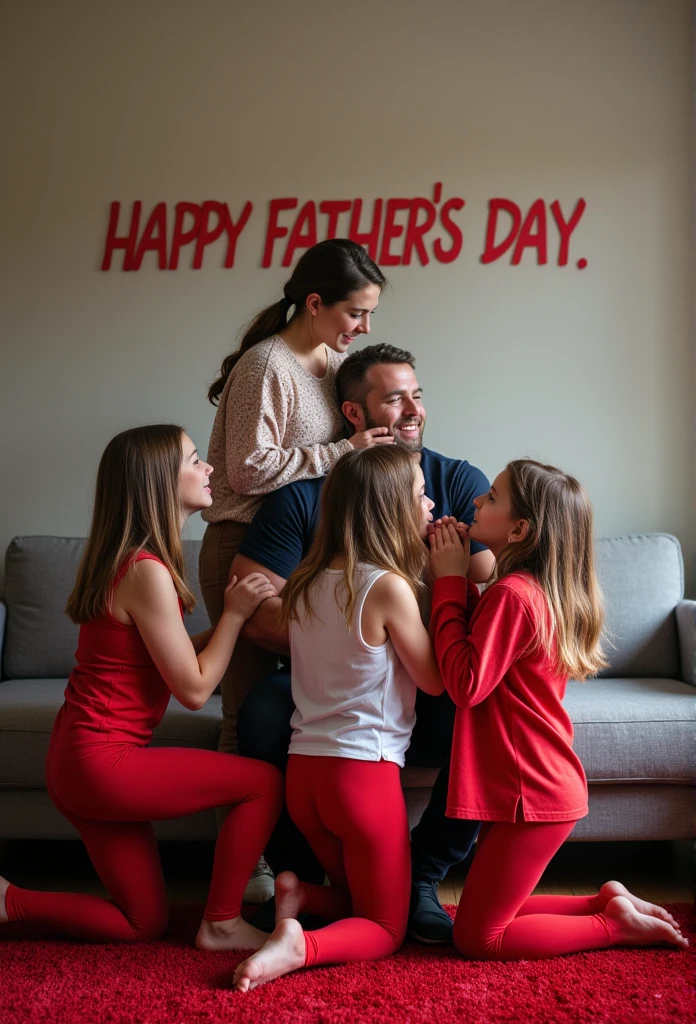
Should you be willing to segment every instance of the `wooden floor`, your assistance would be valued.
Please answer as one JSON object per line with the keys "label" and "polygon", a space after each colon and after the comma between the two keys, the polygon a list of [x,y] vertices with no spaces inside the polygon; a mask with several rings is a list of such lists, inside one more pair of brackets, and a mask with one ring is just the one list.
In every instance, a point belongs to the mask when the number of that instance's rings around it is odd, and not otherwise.
{"label": "wooden floor", "polygon": [[[571,842],[564,845],[549,866],[535,892],[541,894],[588,895],[597,892],[602,883],[611,879],[619,880],[638,896],[654,903],[679,902],[695,902],[694,845],[687,842],[613,842],[609,843]],[[455,868],[440,886],[439,895],[442,903],[458,903],[464,878],[464,872]]]}
{"label": "wooden floor", "polygon": [[[639,896],[652,902],[694,902],[694,845],[687,842],[599,843],[576,842],[565,844],[549,866],[536,893],[589,894],[596,891],[604,881],[615,878],[621,881]],[[71,841],[11,841],[0,843],[0,873],[21,887],[101,893],[102,889],[82,845]],[[172,903],[200,903],[205,902],[212,864],[212,845],[207,843],[161,843],[162,862]],[[440,886],[440,898],[443,903],[458,903],[464,876],[463,870],[454,869]]]}

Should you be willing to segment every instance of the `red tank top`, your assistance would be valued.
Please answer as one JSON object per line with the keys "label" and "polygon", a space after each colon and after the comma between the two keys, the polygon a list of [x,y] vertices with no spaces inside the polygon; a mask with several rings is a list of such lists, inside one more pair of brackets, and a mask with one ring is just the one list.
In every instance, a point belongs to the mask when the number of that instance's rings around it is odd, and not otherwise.
{"label": "red tank top", "polygon": [[[65,693],[65,702],[58,713],[53,731],[53,742],[64,747],[95,743],[126,743],[144,746],[150,742],[153,729],[162,721],[171,693],[153,662],[136,626],[120,623],[106,610],[101,617],[81,625],[76,654],[77,664],[70,675]],[[145,559],[163,562],[147,552],[139,552],[134,558],[127,561],[119,571],[114,582],[115,589],[132,563]]]}

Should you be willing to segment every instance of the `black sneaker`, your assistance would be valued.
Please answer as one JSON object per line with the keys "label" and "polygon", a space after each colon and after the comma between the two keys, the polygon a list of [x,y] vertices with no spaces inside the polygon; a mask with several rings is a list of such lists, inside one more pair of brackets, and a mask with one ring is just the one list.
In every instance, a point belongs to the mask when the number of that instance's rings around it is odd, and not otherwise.
{"label": "black sneaker", "polygon": [[437,882],[420,881],[412,884],[408,928],[410,936],[422,943],[433,945],[451,944],[453,940],[453,923],[446,911],[442,908],[437,895]]}

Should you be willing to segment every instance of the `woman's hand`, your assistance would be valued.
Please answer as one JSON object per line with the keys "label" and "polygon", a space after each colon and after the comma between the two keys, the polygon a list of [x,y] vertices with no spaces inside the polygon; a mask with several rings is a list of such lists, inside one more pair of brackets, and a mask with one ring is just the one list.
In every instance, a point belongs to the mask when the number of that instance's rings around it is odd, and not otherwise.
{"label": "woman's hand", "polygon": [[233,575],[225,590],[224,597],[224,612],[235,614],[245,621],[253,615],[260,603],[268,598],[277,596],[277,591],[264,574],[257,572],[248,575],[239,580]]}
{"label": "woman's hand", "polygon": [[390,444],[394,444],[394,438],[389,432],[389,428],[385,427],[376,427],[353,435],[348,439],[352,446],[357,449],[365,449],[377,445]]}
{"label": "woman's hand", "polygon": [[[454,520],[435,527],[428,537],[430,549],[430,564],[433,577],[437,578],[456,575],[466,577],[468,571],[470,558],[470,543],[466,524],[458,523]],[[450,520],[454,517],[446,517]]]}

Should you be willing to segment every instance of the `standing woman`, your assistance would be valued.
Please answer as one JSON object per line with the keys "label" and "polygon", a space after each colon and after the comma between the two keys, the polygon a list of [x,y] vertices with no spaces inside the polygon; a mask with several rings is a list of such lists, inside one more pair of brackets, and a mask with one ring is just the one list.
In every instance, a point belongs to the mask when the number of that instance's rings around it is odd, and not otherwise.
{"label": "standing woman", "polygon": [[[214,625],[221,615],[229,570],[249,524],[265,495],[291,482],[325,475],[345,452],[393,440],[385,428],[376,428],[346,439],[335,389],[335,373],[356,336],[370,331],[370,317],[376,307],[386,278],[360,245],[346,239],[331,239],[313,246],[300,258],[278,301],[260,312],[243,333],[240,347],[224,360],[220,374],[208,391],[209,400],[218,406],[207,457],[215,470],[212,480],[212,506],[203,514],[208,524],[200,556],[200,584],[210,621]],[[277,668],[277,655],[259,648],[239,638],[230,667],[221,681],[223,718],[219,750],[236,753],[238,749],[236,724],[238,709],[252,686]]]}

